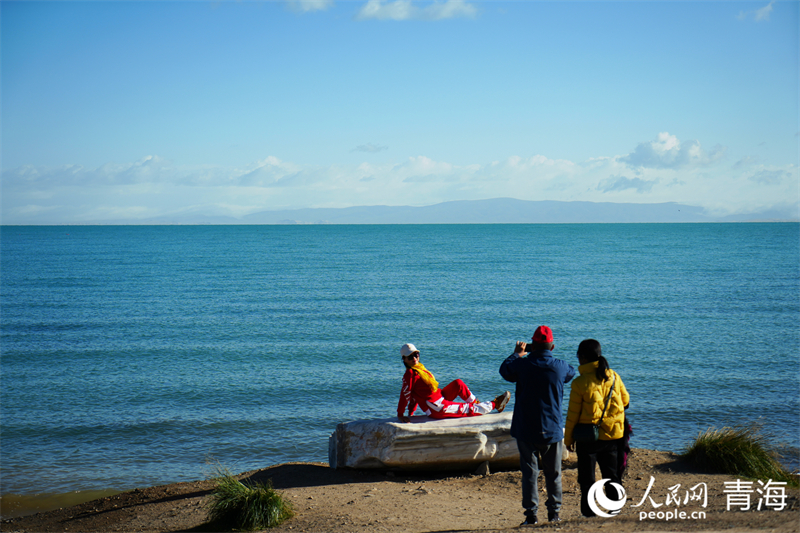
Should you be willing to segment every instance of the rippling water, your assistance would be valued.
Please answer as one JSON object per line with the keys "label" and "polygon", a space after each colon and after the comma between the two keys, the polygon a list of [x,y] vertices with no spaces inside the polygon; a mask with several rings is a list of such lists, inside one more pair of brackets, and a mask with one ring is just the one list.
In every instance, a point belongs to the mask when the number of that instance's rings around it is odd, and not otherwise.
{"label": "rippling water", "polygon": [[0,491],[4,494],[128,488],[203,478],[216,460],[238,472],[289,460],[326,461],[328,436],[341,420],[394,417],[402,372],[398,349],[405,342],[414,342],[441,383],[461,376],[481,398],[489,398],[508,388],[497,369],[517,340],[527,340],[537,324],[549,324],[555,332],[556,355],[576,365],[576,346],[583,338],[596,337],[632,395],[633,446],[677,450],[706,426],[759,422],[780,441],[798,447],[800,400],[800,224],[754,224],[309,226],[3,227],[1,243],[2,438]]}

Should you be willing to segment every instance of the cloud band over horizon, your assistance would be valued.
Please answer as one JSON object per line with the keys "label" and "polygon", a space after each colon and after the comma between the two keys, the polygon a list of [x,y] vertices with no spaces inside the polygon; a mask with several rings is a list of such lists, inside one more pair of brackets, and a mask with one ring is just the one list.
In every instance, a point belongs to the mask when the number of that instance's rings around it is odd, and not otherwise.
{"label": "cloud band over horizon", "polygon": [[[303,165],[270,156],[242,167],[176,165],[157,156],[148,156],[136,162],[88,168],[77,165],[50,167],[24,166],[2,172],[4,200],[11,194],[19,204],[2,206],[4,224],[28,223],[45,213],[57,214],[59,223],[78,222],[114,218],[131,220],[206,210],[208,214],[238,217],[259,211],[305,207],[348,207],[364,205],[428,205],[454,199],[470,200],[509,197],[525,200],[548,200],[654,203],[673,202],[699,206],[721,215],[746,213],[798,205],[793,189],[800,177],[794,164],[777,169],[752,162],[732,166],[722,182],[706,173],[710,166],[725,166],[722,146],[706,153],[697,141],[683,142],[664,131],[652,141],[638,143],[628,155],[593,158],[582,162],[551,159],[541,155],[525,158],[513,155],[502,161],[458,165],[415,155],[395,163],[317,166]],[[732,189],[740,196],[743,188],[752,189],[745,204],[729,197]],[[161,206],[156,198],[167,193],[184,201]],[[687,190],[695,191],[700,187],[709,192],[698,201],[687,196]],[[385,148],[371,144],[361,151],[371,153]],[[782,191],[783,202],[774,202],[775,190]],[[99,198],[102,205],[85,209]]]}

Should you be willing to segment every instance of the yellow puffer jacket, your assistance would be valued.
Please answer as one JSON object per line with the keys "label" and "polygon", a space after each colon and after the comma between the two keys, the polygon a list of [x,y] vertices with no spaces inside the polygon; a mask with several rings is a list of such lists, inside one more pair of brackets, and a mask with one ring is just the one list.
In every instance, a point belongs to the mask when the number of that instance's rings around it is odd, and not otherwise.
{"label": "yellow puffer jacket", "polygon": [[601,417],[607,397],[615,378],[614,390],[600,428],[599,440],[612,440],[622,438],[624,431],[624,409],[629,403],[630,397],[619,375],[612,370],[607,371],[608,379],[602,382],[596,378],[596,372],[599,362],[595,361],[581,365],[578,369],[581,375],[572,381],[567,418],[565,426],[565,445],[569,446],[573,443],[572,430],[576,423],[597,424]]}

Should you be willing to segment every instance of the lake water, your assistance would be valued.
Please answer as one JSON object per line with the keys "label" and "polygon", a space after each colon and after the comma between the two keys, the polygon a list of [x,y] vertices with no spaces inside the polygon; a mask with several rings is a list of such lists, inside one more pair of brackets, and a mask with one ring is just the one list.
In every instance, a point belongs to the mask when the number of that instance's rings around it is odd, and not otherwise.
{"label": "lake water", "polygon": [[596,338],[631,394],[632,446],[678,451],[700,431],[712,426],[758,423],[777,441],[795,448],[800,444],[800,225],[795,223],[755,224],[256,226],[3,227],[1,237],[1,493],[5,495],[130,488],[206,478],[215,462],[238,472],[288,461],[327,461],[327,436],[344,420],[394,417],[403,370],[398,347],[410,341],[421,350],[423,363],[444,383],[462,377],[481,399],[514,387],[499,376],[498,368],[517,340],[528,340],[536,325],[547,324],[555,331],[556,355],[577,366],[575,351],[582,338]]}

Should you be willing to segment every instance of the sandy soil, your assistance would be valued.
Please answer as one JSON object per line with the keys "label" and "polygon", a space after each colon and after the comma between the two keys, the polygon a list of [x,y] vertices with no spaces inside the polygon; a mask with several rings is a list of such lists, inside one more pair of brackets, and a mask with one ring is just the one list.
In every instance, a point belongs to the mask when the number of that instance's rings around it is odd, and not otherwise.
{"label": "sandy soil", "polygon": [[[519,471],[478,474],[414,475],[330,470],[326,464],[291,463],[242,474],[240,478],[263,481],[269,478],[293,505],[297,516],[271,531],[282,532],[498,532],[518,530],[522,515]],[[691,469],[672,453],[637,449],[633,451],[627,476],[624,481],[629,500],[618,517],[586,519],[580,516],[576,463],[564,462],[562,522],[549,524],[543,506],[539,512],[540,528],[561,532],[632,531],[757,531],[800,532],[800,507],[797,489],[785,489],[785,509],[778,511],[771,507],[741,511],[738,506],[727,511],[728,496],[724,492],[724,481],[735,481],[735,477],[700,473]],[[2,521],[1,531],[18,532],[135,532],[216,531],[206,520],[206,500],[213,485],[208,480],[135,490],[73,507]],[[683,510],[690,517],[692,512],[705,511],[705,518],[640,520],[639,512]],[[707,483],[708,502],[704,509],[698,502],[683,503],[687,490],[699,483]],[[639,507],[632,507],[642,501],[652,476],[655,481],[649,496],[664,506],[656,509],[649,500]],[[681,505],[664,503],[671,489],[681,497]],[[754,509],[760,495],[754,492],[751,498]]]}

